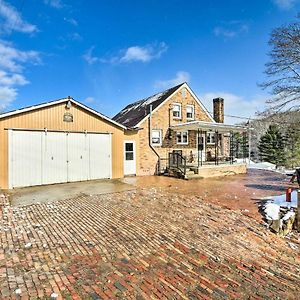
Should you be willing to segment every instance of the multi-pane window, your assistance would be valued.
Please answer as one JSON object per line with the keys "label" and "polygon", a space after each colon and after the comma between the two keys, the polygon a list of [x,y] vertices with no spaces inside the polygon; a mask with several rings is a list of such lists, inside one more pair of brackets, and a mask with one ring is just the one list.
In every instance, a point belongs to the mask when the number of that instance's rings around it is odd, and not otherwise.
{"label": "multi-pane window", "polygon": [[186,114],[187,114],[186,116],[188,120],[194,120],[194,106],[192,105],[187,105],[186,108]]}
{"label": "multi-pane window", "polygon": [[177,103],[173,104],[173,118],[180,119],[181,117],[181,104],[175,104]]}
{"label": "multi-pane window", "polygon": [[152,130],[152,144],[155,145],[161,145],[162,143],[162,131],[160,130]]}
{"label": "multi-pane window", "polygon": [[213,132],[207,132],[207,144],[215,144],[215,133]]}
{"label": "multi-pane window", "polygon": [[125,160],[128,161],[134,160],[134,148],[133,143],[130,142],[129,144],[129,142],[125,144]]}
{"label": "multi-pane window", "polygon": [[187,96],[187,92],[185,88],[183,88],[182,91],[182,98],[186,98]]}
{"label": "multi-pane window", "polygon": [[180,131],[182,132],[177,132],[176,135],[176,140],[177,144],[183,144],[187,145],[188,143],[188,132],[186,131]]}

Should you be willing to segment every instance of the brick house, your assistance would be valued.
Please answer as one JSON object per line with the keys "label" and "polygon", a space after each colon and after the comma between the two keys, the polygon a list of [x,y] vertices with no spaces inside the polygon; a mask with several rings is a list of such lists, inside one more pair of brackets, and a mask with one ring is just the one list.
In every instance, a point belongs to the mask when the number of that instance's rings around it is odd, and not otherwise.
{"label": "brick house", "polygon": [[248,128],[224,124],[224,103],[222,98],[214,99],[214,118],[208,111],[188,85],[183,83],[160,93],[128,105],[112,119],[90,108],[69,96],[64,98],[0,114],[0,189],[8,189],[28,186],[109,178],[120,178],[130,175],[150,175],[173,171],[185,176],[189,173],[203,177],[246,172],[246,163],[234,163],[231,139],[233,132],[246,132]]}
{"label": "brick house", "polygon": [[176,86],[162,92],[130,104],[113,117],[113,120],[135,131],[138,136],[137,141],[137,150],[139,154],[136,173],[138,175],[152,175],[164,171],[171,164],[171,160],[176,162],[178,168],[178,161],[182,162],[195,173],[201,174],[205,176],[210,175],[221,175],[221,173],[242,173],[246,172],[245,164],[233,164],[230,142],[231,136],[233,132],[247,132],[245,127],[224,124],[224,101],[221,97],[213,100],[214,111],[212,116],[186,82]]}

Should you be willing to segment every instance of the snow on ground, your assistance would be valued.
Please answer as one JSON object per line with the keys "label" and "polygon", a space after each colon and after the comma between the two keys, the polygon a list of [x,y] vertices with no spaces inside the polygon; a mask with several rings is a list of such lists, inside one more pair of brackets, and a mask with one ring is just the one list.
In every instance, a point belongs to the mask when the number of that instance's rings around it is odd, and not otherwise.
{"label": "snow on ground", "polygon": [[268,162],[262,162],[256,163],[250,160],[250,164],[248,163],[249,161],[247,162],[248,164],[248,168],[251,169],[255,169],[270,170],[275,171],[276,169],[276,165]]}
{"label": "snow on ground", "polygon": [[266,218],[266,219],[271,220],[278,220],[280,217],[280,206],[276,204],[272,203],[267,203],[265,206],[264,210]]}
{"label": "snow on ground", "polygon": [[[277,196],[275,196],[267,198],[268,200],[264,205],[263,210],[265,214],[266,219],[269,220],[278,220],[280,219],[284,221],[294,217],[295,215],[294,209],[298,208],[297,207],[297,202],[298,192],[299,191],[295,190],[291,192],[291,202],[287,202],[286,200],[286,196],[285,194]],[[282,216],[282,212],[280,211],[283,209],[287,209],[286,213]]]}
{"label": "snow on ground", "polygon": [[274,196],[270,198],[272,202],[273,203],[278,205],[282,207],[291,208],[297,208],[297,190],[293,190],[291,194],[291,202],[286,202],[286,196],[285,194],[277,196]]}
{"label": "snow on ground", "polygon": [[294,211],[289,211],[284,215],[285,216],[281,219],[285,221],[291,218],[295,217],[295,215],[296,215]]}
{"label": "snow on ground", "polygon": [[248,158],[246,159],[237,159],[238,164],[239,163],[246,162],[248,170],[249,169],[255,169],[268,170],[283,174],[288,175],[286,176],[291,176],[294,174],[295,170],[296,169],[287,169],[283,167],[276,168],[276,165],[269,162],[260,162],[256,163],[253,161],[248,159]]}

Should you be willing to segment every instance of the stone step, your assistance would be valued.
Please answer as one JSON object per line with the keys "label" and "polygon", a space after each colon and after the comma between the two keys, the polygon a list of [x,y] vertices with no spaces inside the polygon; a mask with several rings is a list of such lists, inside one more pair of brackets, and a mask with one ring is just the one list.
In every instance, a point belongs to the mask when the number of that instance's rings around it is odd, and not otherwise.
{"label": "stone step", "polygon": [[189,180],[196,179],[204,179],[204,177],[198,174],[189,174],[191,175],[187,175],[186,174],[185,179]]}
{"label": "stone step", "polygon": [[196,173],[192,170],[187,170],[186,173],[186,175],[193,175]]}

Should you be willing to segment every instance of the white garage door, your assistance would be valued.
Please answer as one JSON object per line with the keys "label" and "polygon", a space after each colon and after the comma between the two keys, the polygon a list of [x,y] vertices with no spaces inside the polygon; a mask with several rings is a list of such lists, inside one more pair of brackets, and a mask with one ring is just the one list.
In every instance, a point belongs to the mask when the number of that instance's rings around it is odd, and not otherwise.
{"label": "white garage door", "polygon": [[111,178],[111,134],[81,133],[73,133],[34,131],[29,131],[9,130],[9,188],[57,183],[107,178]]}

